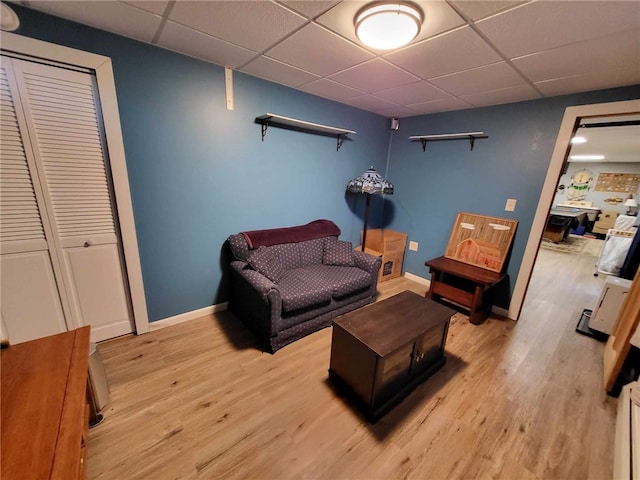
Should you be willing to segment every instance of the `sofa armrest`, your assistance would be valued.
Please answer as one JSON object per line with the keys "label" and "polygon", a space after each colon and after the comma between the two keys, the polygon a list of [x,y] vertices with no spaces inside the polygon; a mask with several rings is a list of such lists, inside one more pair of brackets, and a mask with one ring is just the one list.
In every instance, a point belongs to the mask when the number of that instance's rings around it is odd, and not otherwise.
{"label": "sofa armrest", "polygon": [[275,288],[275,284],[265,276],[257,271],[250,268],[246,268],[248,264],[245,262],[239,261],[231,262],[231,267],[237,271],[250,285],[254,289],[264,296],[266,297],[267,293],[272,289]]}
{"label": "sofa armrest", "polygon": [[245,319],[252,318],[259,328],[270,335],[275,335],[281,328],[281,320],[282,302],[280,293],[275,283],[260,273],[250,268],[246,268],[248,264],[242,261],[233,261],[230,265],[233,271],[234,275],[238,280],[232,290],[232,298],[236,307]]}
{"label": "sofa armrest", "polygon": [[355,266],[370,273],[374,278],[377,278],[378,272],[381,266],[382,262],[381,258],[358,250],[354,250],[354,262]]}

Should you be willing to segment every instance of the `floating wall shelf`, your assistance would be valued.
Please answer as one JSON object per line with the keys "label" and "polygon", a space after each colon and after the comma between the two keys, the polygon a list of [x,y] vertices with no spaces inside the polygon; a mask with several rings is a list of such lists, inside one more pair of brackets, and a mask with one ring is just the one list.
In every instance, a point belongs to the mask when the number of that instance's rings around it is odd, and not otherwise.
{"label": "floating wall shelf", "polygon": [[443,134],[423,135],[409,136],[410,141],[415,142],[420,141],[422,144],[423,152],[426,151],[426,146],[427,142],[432,141],[457,140],[466,139],[470,140],[470,149],[473,150],[475,139],[486,138],[489,137],[482,132],[466,132],[462,133]]}
{"label": "floating wall shelf", "polygon": [[337,137],[337,152],[340,148],[344,140],[348,138],[347,135],[356,133],[355,131],[301,120],[271,113],[266,114],[256,117],[255,122],[262,125],[262,142],[269,126],[288,129],[301,132],[333,137]]}

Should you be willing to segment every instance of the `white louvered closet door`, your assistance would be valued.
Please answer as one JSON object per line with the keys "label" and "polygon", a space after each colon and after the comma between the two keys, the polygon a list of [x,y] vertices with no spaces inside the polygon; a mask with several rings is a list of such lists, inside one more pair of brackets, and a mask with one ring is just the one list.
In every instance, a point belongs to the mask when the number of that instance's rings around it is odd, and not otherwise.
{"label": "white louvered closet door", "polygon": [[1,134],[0,151],[0,295],[3,329],[2,334],[14,343],[19,343],[43,336],[67,331],[44,228],[31,174],[33,159],[28,135],[23,143],[24,118],[20,109],[16,110],[14,99],[16,87],[13,75],[3,56],[0,66],[0,130]]}
{"label": "white louvered closet door", "polygon": [[102,133],[101,118],[95,92],[95,78],[88,74],[20,60],[12,59],[20,98],[33,148],[35,164],[43,195],[54,244],[60,260],[60,277],[58,283],[68,304],[67,325],[75,327],[91,324],[93,342],[132,332],[132,316],[125,282],[119,238],[112,207],[112,197]]}

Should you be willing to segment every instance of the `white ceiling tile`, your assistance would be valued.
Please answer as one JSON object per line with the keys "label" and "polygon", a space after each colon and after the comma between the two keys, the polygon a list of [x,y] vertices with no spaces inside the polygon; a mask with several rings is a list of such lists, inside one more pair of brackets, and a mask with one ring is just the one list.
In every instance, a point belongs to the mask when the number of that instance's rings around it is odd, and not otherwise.
{"label": "white ceiling tile", "polygon": [[266,57],[259,57],[242,68],[241,71],[252,75],[292,87],[297,87],[301,85],[318,79],[318,76]]}
{"label": "white ceiling tile", "polygon": [[[636,31],[629,31],[544,51],[512,59],[513,64],[525,75],[534,82],[580,74],[593,74],[596,65],[599,72],[597,76],[606,78],[621,71],[637,72],[637,81],[640,83],[640,34]],[[625,61],[621,63],[620,59],[624,57]],[[615,56],[610,52],[616,52]]]}
{"label": "white ceiling tile", "polygon": [[465,27],[408,47],[396,52],[388,54],[385,58],[395,64],[422,78],[427,79],[497,62],[501,60],[497,53],[490,47],[469,27]]}
{"label": "white ceiling tile", "polygon": [[477,22],[477,26],[493,44],[510,58],[585,40],[594,36],[601,36],[632,29],[637,30],[640,23],[640,1],[582,1],[578,2],[562,1],[548,1],[532,2],[522,6]]}
{"label": "white ceiling tile", "polygon": [[[376,113],[391,118],[397,118],[408,117],[417,115],[416,111],[404,106],[396,106],[394,107],[378,109],[377,108]],[[399,130],[402,130],[402,124],[400,121]]]}
{"label": "white ceiling tile", "polygon": [[635,80],[630,76],[620,75],[614,79],[609,79],[605,80],[597,76],[590,74],[581,74],[572,76],[536,82],[535,85],[545,96],[555,96],[587,91],[637,84],[637,80]]}
{"label": "white ceiling tile", "polygon": [[[464,21],[446,2],[435,0],[431,1],[414,1],[423,11],[425,18],[420,32],[414,41],[414,43],[441,33],[454,28],[464,25]],[[364,1],[344,1],[318,18],[317,22],[345,37],[363,46],[357,38],[355,34],[354,21],[356,15],[363,6],[372,2]]]}
{"label": "white ceiling tile", "polygon": [[304,24],[307,20],[283,7],[274,3],[266,1],[177,1],[170,13],[169,19],[226,41],[256,51],[262,51]]}
{"label": "white ceiling tile", "polygon": [[266,55],[288,64],[295,65],[305,70],[321,75],[326,76],[354,65],[373,58],[372,54],[364,50],[321,27],[310,23],[265,53]]}
{"label": "white ceiling tile", "polygon": [[287,6],[308,18],[313,19],[320,14],[327,11],[333,6],[339,3],[338,1],[304,0],[289,0],[281,2]]}
{"label": "white ceiling tile", "polygon": [[341,100],[352,97],[361,96],[364,92],[351,88],[328,79],[320,79],[301,86],[301,90],[330,99]]}
{"label": "white ceiling tile", "polygon": [[168,21],[165,25],[163,30],[157,42],[158,45],[174,51],[199,58],[222,66],[229,67],[234,69],[247,62],[256,55],[256,52],[219,40],[210,36],[182,26],[173,22]]}
{"label": "white ceiling tile", "polygon": [[168,1],[142,0],[130,0],[122,2],[147,11],[161,16],[166,8]]}
{"label": "white ceiling tile", "polygon": [[478,20],[525,3],[528,3],[524,1],[490,0],[452,0],[452,3],[465,15],[473,20]]}
{"label": "white ceiling tile", "polygon": [[378,98],[372,95],[362,95],[364,96],[355,97],[344,100],[344,103],[363,109],[368,110],[388,109],[397,106]]}
{"label": "white ceiling tile", "polygon": [[497,63],[436,78],[430,79],[431,83],[456,96],[525,84],[525,82],[519,74],[510,66],[505,62],[499,62]]}
{"label": "white ceiling tile", "polygon": [[76,1],[29,1],[29,7],[77,22],[146,42],[151,42],[161,21],[161,17],[120,2],[103,1],[80,2]]}
{"label": "white ceiling tile", "polygon": [[377,58],[333,75],[329,78],[345,85],[353,87],[368,93],[373,93],[389,87],[394,87],[415,82],[418,78],[396,67],[381,59]]}
{"label": "white ceiling tile", "polygon": [[500,104],[509,103],[533,99],[542,97],[535,89],[528,85],[520,85],[488,91],[474,93],[466,95],[461,95],[461,98],[476,107]]}
{"label": "white ceiling tile", "polygon": [[385,100],[402,105],[423,102],[449,97],[450,95],[424,81],[420,81],[398,87],[382,91],[376,92],[376,96]]}
{"label": "white ceiling tile", "polygon": [[472,108],[472,105],[455,97],[448,97],[450,98],[436,100],[414,104],[406,105],[411,109],[420,114],[434,113],[448,111],[458,110],[468,108]]}

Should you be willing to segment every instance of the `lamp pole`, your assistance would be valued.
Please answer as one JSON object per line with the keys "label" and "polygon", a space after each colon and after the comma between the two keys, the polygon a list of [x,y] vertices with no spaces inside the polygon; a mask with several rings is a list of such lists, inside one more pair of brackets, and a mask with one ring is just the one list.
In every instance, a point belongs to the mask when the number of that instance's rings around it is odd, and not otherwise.
{"label": "lamp pole", "polygon": [[367,231],[368,218],[371,194],[370,193],[366,193],[366,199],[365,212],[364,221],[363,236],[361,250],[363,253],[365,250]]}

